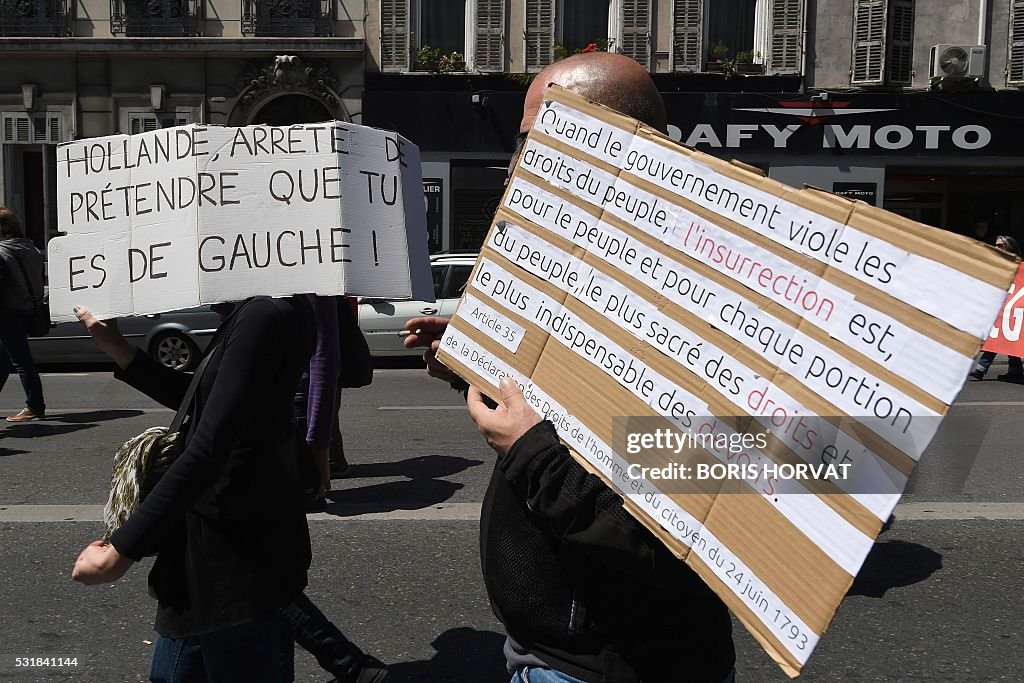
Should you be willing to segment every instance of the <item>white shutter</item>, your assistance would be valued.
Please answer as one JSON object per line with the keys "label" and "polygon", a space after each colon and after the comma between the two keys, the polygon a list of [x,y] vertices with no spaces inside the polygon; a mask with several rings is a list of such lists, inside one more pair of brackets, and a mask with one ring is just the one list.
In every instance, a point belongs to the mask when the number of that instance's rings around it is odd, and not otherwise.
{"label": "white shutter", "polygon": [[884,78],[886,47],[886,32],[887,0],[856,0],[854,15],[854,32],[851,77],[851,83],[855,85],[880,85],[884,83]]}
{"label": "white shutter", "polygon": [[380,0],[380,42],[381,46],[380,67],[382,71],[394,71],[403,72],[409,70],[410,47],[409,26],[409,7],[408,0]]}
{"label": "white shutter", "polygon": [[2,115],[3,136],[1,142],[9,144],[57,144],[63,141],[62,115],[58,112],[51,112],[32,114],[21,112],[7,112]]}
{"label": "white shutter", "polygon": [[1009,40],[1007,64],[1007,85],[1024,85],[1024,0],[1012,0],[1010,9],[1009,26]]}
{"label": "white shutter", "polygon": [[621,53],[632,58],[650,71],[650,64],[651,4],[651,0],[620,0],[620,17],[621,35],[619,46]]}
{"label": "white shutter", "polygon": [[703,46],[704,16],[704,0],[673,0],[672,7],[672,18],[673,36],[671,54],[672,70],[676,72],[699,72],[703,70],[704,53]]}
{"label": "white shutter", "polygon": [[799,74],[802,64],[802,36],[805,7],[805,0],[770,0],[769,8],[771,25],[771,31],[766,62],[766,74]]}
{"label": "white shutter", "polygon": [[887,39],[888,47],[886,84],[911,86],[913,74],[913,48],[914,0],[890,0],[888,31]]}
{"label": "white shutter", "polygon": [[192,119],[191,115],[184,113],[158,115],[153,113],[143,112],[129,112],[129,134],[135,135],[156,130],[163,128],[192,124]]}
{"label": "white shutter", "polygon": [[536,72],[553,62],[554,35],[554,4],[556,0],[525,0],[525,63],[527,72]]}
{"label": "white shutter", "polygon": [[477,71],[486,72],[502,72],[504,68],[505,0],[476,0],[476,14],[474,67]]}

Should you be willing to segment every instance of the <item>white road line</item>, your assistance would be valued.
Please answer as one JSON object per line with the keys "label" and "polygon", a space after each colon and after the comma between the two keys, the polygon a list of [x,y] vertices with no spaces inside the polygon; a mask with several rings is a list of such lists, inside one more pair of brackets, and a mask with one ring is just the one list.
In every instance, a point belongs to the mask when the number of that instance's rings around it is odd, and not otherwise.
{"label": "white road line", "polygon": [[[327,511],[309,514],[308,519],[312,521],[346,522],[353,521],[479,521],[481,508],[481,503],[446,503],[419,509],[403,509],[387,511],[374,511],[378,506],[337,506]],[[953,502],[914,502],[899,505],[895,512],[897,521],[954,521],[958,520],[1013,521],[1024,520],[1024,503],[974,502],[961,503]],[[102,522],[102,505],[0,505],[0,523]]]}
{"label": "white road line", "polygon": [[382,406],[378,407],[378,411],[410,411],[433,410],[466,410],[466,404],[461,405],[433,405],[411,406]]}
{"label": "white road line", "polygon": [[109,373],[60,373],[52,372],[50,373],[40,373],[40,377],[90,377],[95,375],[106,374],[111,374]]}

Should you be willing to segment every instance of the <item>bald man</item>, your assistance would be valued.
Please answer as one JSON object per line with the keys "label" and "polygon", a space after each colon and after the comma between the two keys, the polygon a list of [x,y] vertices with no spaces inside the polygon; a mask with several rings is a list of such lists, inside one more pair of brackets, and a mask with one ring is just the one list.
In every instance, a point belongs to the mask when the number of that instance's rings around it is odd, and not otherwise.
{"label": "bald man", "polygon": [[[482,506],[481,557],[484,580],[494,612],[506,629],[505,655],[512,683],[721,683],[732,680],[735,659],[728,611],[709,588],[624,509],[620,496],[574,461],[549,422],[544,420],[529,406],[515,382],[504,378],[500,387],[503,405],[492,410],[476,388],[468,389],[468,411],[487,441],[499,456]],[[648,73],[636,62],[621,55],[599,52],[572,56],[548,67],[537,76],[528,90],[511,170],[542,103],[544,88],[552,82],[664,131],[667,123],[663,101]],[[406,346],[428,346],[424,355],[430,374],[453,382],[458,379],[434,357],[448,319],[420,318],[409,321]]]}

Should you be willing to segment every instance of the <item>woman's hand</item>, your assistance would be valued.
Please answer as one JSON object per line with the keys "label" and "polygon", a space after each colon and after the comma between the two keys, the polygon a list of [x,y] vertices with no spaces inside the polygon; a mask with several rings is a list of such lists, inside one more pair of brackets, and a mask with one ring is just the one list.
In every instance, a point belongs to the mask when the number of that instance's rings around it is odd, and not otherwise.
{"label": "woman's hand", "polygon": [[88,585],[94,585],[113,582],[121,578],[135,562],[131,559],[121,555],[112,544],[102,541],[94,541],[81,552],[75,563],[72,574],[72,580]]}
{"label": "woman's hand", "polygon": [[100,320],[95,317],[90,310],[84,307],[74,307],[74,312],[78,318],[86,327],[97,347],[106,354],[123,370],[132,362],[138,350],[120,334],[116,319]]}

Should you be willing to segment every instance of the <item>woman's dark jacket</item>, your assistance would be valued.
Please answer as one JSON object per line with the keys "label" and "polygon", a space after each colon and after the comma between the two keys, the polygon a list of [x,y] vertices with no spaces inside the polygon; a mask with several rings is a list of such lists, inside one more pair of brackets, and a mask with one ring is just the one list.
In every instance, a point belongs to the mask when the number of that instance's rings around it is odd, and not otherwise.
{"label": "woman's dark jacket", "polygon": [[[148,580],[159,603],[155,628],[161,635],[177,638],[206,633],[253,620],[286,604],[305,587],[311,553],[297,470],[299,448],[305,447],[294,426],[292,401],[301,372],[307,367],[314,340],[311,313],[303,296],[286,299],[254,299],[221,324],[212,358],[202,378],[186,433],[185,449],[133,515],[110,539],[119,552],[135,560],[159,552]],[[130,365],[114,375],[166,406],[177,410],[191,377],[162,366],[140,351]]]}

